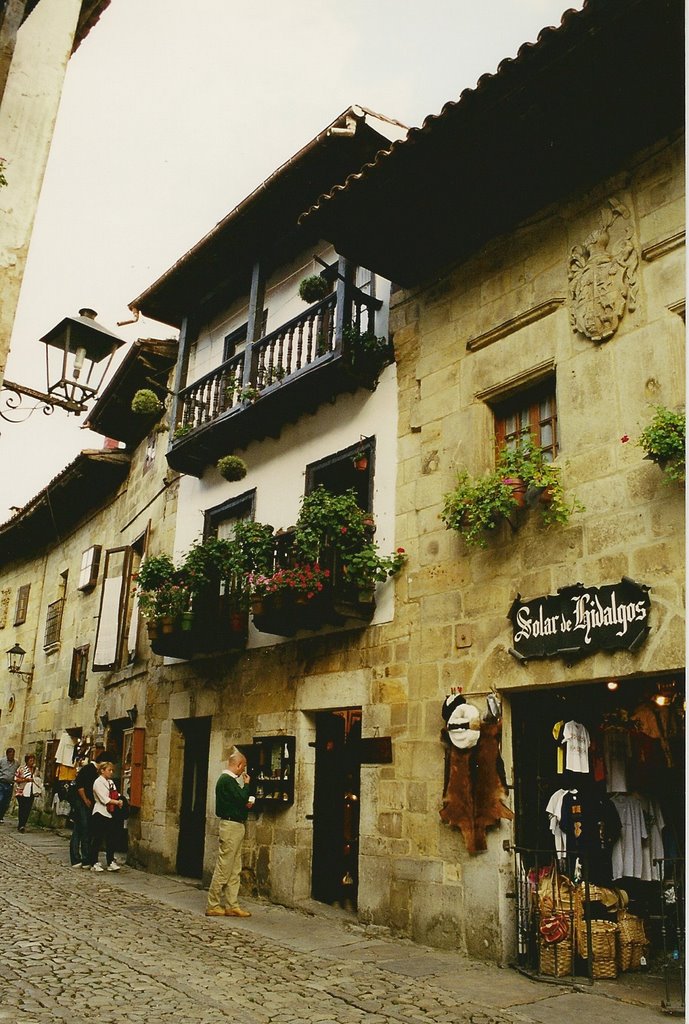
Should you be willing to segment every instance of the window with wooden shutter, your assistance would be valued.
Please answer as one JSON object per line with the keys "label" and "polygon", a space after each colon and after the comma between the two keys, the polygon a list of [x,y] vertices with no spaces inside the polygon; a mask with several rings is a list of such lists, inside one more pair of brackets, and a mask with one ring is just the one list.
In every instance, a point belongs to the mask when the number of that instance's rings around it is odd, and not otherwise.
{"label": "window with wooden shutter", "polygon": [[110,671],[120,666],[121,662],[128,604],[130,592],[130,579],[132,552],[130,546],[106,550],[99,613],[94,650],[93,671]]}
{"label": "window with wooden shutter", "polygon": [[98,577],[102,549],[100,545],[94,545],[83,551],[77,589],[84,591],[93,589],[96,585]]}
{"label": "window with wooden shutter", "polygon": [[72,664],[71,669],[68,695],[72,699],[80,699],[84,696],[90,646],[84,645],[73,650]]}
{"label": "window with wooden shutter", "polygon": [[19,625],[26,622],[28,605],[31,584],[26,584],[19,587],[17,594],[16,604],[15,608],[14,625]]}

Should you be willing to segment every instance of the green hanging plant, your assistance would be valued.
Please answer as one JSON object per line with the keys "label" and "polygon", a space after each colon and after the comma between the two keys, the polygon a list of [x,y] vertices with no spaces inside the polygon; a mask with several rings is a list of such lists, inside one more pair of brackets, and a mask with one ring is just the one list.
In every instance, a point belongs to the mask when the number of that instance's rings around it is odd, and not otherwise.
{"label": "green hanging plant", "polygon": [[668,480],[680,483],[685,482],[685,465],[686,421],[684,412],[674,412],[662,406],[657,406],[652,420],[642,432],[637,443],[647,452],[645,457],[654,462],[664,471]]}
{"label": "green hanging plant", "polygon": [[141,415],[152,415],[162,413],[164,406],[155,392],[150,389],[139,389],[132,398],[131,407],[132,412]]}
{"label": "green hanging plant", "polygon": [[232,482],[241,480],[247,475],[248,469],[247,465],[244,460],[237,456],[233,455],[228,455],[218,460],[216,467],[218,471],[225,480]]}
{"label": "green hanging plant", "polygon": [[305,278],[300,282],[299,289],[299,295],[302,300],[310,305],[323,299],[330,292],[331,288],[330,284],[321,275],[317,274]]}

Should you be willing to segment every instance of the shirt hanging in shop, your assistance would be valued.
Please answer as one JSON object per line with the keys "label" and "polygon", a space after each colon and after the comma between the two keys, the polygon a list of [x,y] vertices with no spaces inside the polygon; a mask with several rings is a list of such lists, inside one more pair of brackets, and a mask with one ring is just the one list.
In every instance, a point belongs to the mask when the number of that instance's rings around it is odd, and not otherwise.
{"label": "shirt hanging in shop", "polygon": [[651,880],[650,874],[644,879],[644,863],[643,842],[648,839],[648,833],[641,803],[637,796],[630,794],[614,794],[610,797],[618,812],[621,823],[621,833],[612,850],[612,863],[613,879],[632,878]]}
{"label": "shirt hanging in shop", "polygon": [[565,766],[567,770],[580,773],[589,773],[589,759],[588,755],[590,744],[589,733],[584,725],[573,720],[566,723],[563,730],[563,741],[566,751],[566,762]]}

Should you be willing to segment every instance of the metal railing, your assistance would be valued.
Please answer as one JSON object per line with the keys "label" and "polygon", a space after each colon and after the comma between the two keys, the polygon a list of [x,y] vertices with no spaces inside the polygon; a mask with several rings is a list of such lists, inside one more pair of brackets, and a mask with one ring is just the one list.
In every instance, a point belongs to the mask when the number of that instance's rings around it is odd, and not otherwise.
{"label": "metal railing", "polygon": [[[176,439],[193,430],[212,422],[230,410],[237,410],[256,401],[266,389],[288,385],[294,378],[329,357],[341,348],[342,342],[336,330],[338,293],[333,293],[274,331],[255,342],[245,351],[235,355],[195,382],[181,390],[179,397],[180,407]],[[348,304],[351,308],[349,323],[362,333],[373,331],[375,310],[380,306],[380,301],[356,291]]]}

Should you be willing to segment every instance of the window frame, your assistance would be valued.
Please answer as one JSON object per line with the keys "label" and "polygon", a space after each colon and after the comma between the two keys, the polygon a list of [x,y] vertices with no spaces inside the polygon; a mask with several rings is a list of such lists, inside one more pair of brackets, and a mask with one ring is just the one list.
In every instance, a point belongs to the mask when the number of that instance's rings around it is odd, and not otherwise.
{"label": "window frame", "polygon": [[[374,435],[369,437],[361,437],[359,441],[339,451],[307,465],[305,471],[305,483],[304,492],[307,496],[319,485],[318,474],[322,471],[336,466],[340,463],[353,462],[355,454],[364,450],[368,456],[369,462],[368,467],[365,471],[368,475],[366,490],[366,504],[361,506],[365,512],[373,513],[376,439]],[[351,485],[356,488],[357,482],[356,478]],[[339,493],[342,493],[349,488],[344,487]]]}
{"label": "window frame", "polygon": [[[102,551],[102,545],[92,545],[82,552],[82,556],[77,587],[76,589],[83,592],[87,592],[93,590],[97,584],[100,566]],[[85,572],[88,568],[88,575],[85,579]],[[87,561],[89,555],[92,557]]]}
{"label": "window frame", "polygon": [[17,591],[17,596],[15,605],[14,626],[22,625],[26,622],[28,609],[28,605],[31,587],[31,582],[20,586]]}
{"label": "window frame", "polygon": [[[495,450],[496,459],[505,447],[521,438],[533,436],[539,446],[551,454],[552,460],[556,459],[561,447],[558,426],[558,408],[555,375],[549,375],[548,377],[493,400],[490,404],[494,424]],[[520,429],[519,422],[514,430],[507,430],[507,420],[514,415],[520,419],[525,412],[529,425]],[[552,439],[550,444],[543,444],[542,429],[547,424],[551,425]],[[551,404],[550,416],[541,417],[540,407],[544,400],[549,400]]]}
{"label": "window frame", "polygon": [[217,536],[218,528],[221,523],[229,519],[255,519],[256,497],[256,489],[254,488],[204,511],[203,541]]}
{"label": "window frame", "polygon": [[68,693],[69,699],[80,699],[84,697],[86,680],[90,651],[90,644],[86,644],[73,648],[72,660]]}

